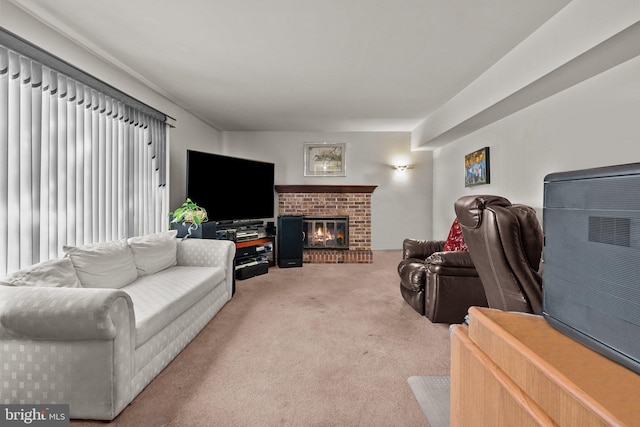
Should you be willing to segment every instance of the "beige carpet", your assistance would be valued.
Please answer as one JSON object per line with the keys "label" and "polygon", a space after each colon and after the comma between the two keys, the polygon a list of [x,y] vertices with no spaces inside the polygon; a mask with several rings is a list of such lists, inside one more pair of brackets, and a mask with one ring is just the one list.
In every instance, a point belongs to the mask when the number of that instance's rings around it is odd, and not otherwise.
{"label": "beige carpet", "polygon": [[427,421],[407,382],[408,378],[415,375],[449,375],[449,325],[435,325],[413,311],[401,298],[396,267],[401,257],[400,251],[375,251],[373,264],[305,264],[300,268],[271,268],[268,274],[237,282],[236,295],[181,354],[111,423],[74,421],[72,426],[259,426],[426,426]]}

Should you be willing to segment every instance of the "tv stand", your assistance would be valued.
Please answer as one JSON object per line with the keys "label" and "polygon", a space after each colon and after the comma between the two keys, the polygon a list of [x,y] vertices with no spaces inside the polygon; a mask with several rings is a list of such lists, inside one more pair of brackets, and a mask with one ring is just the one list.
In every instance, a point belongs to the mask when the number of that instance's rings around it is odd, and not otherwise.
{"label": "tv stand", "polygon": [[267,273],[269,267],[274,265],[274,254],[275,238],[270,236],[253,240],[240,242],[236,242],[236,252],[235,273],[236,279],[241,280],[246,279]]}
{"label": "tv stand", "polygon": [[235,279],[242,280],[267,273],[269,267],[275,265],[274,257],[275,241],[275,236],[267,233],[263,220],[230,220],[228,221],[216,221],[217,234],[217,238],[223,240],[233,240],[236,246],[235,267]]}
{"label": "tv stand", "polygon": [[266,234],[264,222],[260,220],[236,220],[224,225],[228,229],[222,229],[221,233],[232,236],[236,246],[235,273],[235,278],[239,280],[246,279],[267,273],[269,267],[275,265],[274,259],[275,237]]}

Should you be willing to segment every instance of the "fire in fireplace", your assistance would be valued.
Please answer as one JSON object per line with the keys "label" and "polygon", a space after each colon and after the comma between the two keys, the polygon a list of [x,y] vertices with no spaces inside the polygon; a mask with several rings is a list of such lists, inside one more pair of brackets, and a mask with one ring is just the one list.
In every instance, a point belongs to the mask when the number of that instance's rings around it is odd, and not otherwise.
{"label": "fire in fireplace", "polygon": [[305,234],[304,247],[306,249],[349,249],[348,227],[349,221],[349,217],[304,217],[303,222],[303,230]]}

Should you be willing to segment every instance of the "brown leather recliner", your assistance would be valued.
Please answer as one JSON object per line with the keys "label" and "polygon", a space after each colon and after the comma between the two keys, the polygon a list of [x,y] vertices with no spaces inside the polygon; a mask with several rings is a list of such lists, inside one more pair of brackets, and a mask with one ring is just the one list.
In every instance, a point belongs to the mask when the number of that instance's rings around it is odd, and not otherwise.
{"label": "brown leather recliner", "polygon": [[430,241],[411,239],[404,239],[403,244],[403,258],[397,267],[401,280],[400,288],[402,297],[413,309],[435,323],[462,323],[470,306],[487,306],[484,289],[468,252],[443,252],[446,241]]}
{"label": "brown leather recliner", "polygon": [[463,196],[455,202],[454,206],[469,252],[483,284],[489,307],[503,310],[542,314],[542,279],[539,271],[543,246],[543,233],[534,209],[526,205],[512,204],[506,198],[490,195]]}

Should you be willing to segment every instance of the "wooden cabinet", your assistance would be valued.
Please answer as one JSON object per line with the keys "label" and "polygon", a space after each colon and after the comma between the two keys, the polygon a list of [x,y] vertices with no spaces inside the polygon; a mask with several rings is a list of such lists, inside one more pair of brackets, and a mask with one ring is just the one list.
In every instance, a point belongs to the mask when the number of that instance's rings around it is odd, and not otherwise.
{"label": "wooden cabinet", "polygon": [[451,329],[451,426],[607,426],[640,426],[640,375],[598,354],[551,327],[543,317],[526,314],[506,312],[473,306],[469,311],[469,326],[453,325]]}

